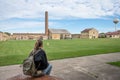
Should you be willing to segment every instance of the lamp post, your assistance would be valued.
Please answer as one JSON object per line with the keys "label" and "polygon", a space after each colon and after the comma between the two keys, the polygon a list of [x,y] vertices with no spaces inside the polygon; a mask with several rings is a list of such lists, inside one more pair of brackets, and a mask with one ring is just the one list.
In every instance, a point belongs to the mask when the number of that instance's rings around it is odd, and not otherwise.
{"label": "lamp post", "polygon": [[117,19],[116,17],[113,21],[113,22],[115,25],[115,33],[117,31],[116,27],[118,26],[116,26],[119,21],[118,17]]}

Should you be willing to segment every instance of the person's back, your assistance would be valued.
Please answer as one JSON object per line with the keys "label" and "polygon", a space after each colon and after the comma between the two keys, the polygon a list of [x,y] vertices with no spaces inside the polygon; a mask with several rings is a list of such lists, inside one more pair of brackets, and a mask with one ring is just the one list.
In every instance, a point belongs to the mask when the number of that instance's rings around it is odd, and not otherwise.
{"label": "person's back", "polygon": [[[39,69],[37,70],[44,70],[46,67],[47,69],[48,63],[45,51],[44,50],[40,48],[38,53],[34,55],[35,67]],[[39,65],[40,63],[40,67]]]}

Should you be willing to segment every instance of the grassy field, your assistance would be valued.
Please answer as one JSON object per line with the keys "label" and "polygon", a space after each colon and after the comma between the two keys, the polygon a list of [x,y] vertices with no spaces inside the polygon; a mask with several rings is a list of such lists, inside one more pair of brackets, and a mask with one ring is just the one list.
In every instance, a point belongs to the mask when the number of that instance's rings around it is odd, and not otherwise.
{"label": "grassy field", "polygon": [[[84,56],[100,54],[116,52],[120,52],[120,39],[75,39],[71,40],[45,40],[44,43],[44,48],[47,54],[49,60],[60,59],[73,57],[77,57]],[[16,41],[18,40],[14,41],[10,41],[0,42],[0,66],[15,64],[18,64],[22,63],[23,60],[27,57],[29,53],[32,49],[34,45],[35,41],[31,40],[23,41],[24,40],[18,41],[20,40]],[[46,44],[50,43],[49,44],[49,45]]]}
{"label": "grassy field", "polygon": [[107,64],[109,64],[120,67],[120,61],[116,61],[118,62],[111,62]]}

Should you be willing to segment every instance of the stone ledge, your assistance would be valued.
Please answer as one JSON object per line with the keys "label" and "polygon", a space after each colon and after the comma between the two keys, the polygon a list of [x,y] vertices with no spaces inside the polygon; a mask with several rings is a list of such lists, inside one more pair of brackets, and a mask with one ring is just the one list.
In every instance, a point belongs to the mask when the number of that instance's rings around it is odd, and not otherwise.
{"label": "stone ledge", "polygon": [[40,77],[34,77],[28,76],[21,74],[16,76],[15,76],[8,79],[6,80],[63,80],[63,79],[52,76],[45,75]]}

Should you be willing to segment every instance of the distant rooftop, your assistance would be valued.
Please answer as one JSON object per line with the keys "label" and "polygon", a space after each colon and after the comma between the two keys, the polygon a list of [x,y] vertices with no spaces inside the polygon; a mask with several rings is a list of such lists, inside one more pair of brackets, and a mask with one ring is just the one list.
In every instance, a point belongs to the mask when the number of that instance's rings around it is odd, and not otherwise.
{"label": "distant rooftop", "polygon": [[[88,32],[93,29],[95,28],[87,28],[88,29],[83,29],[85,30],[81,31],[81,33]],[[97,29],[95,29],[95,30],[96,30]]]}
{"label": "distant rooftop", "polygon": [[13,35],[45,35],[42,33],[13,33]]}
{"label": "distant rooftop", "polygon": [[113,32],[107,32],[106,35],[120,35],[120,30]]}
{"label": "distant rooftop", "polygon": [[63,34],[70,34],[70,32],[65,29],[50,29],[48,30],[52,33]]}

